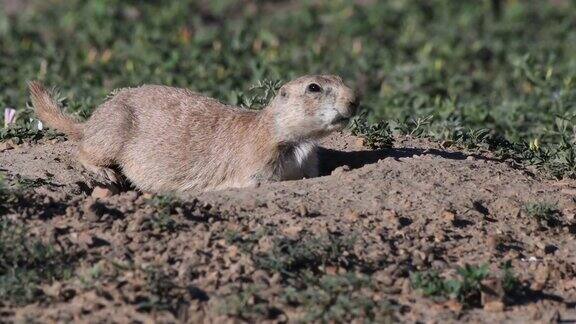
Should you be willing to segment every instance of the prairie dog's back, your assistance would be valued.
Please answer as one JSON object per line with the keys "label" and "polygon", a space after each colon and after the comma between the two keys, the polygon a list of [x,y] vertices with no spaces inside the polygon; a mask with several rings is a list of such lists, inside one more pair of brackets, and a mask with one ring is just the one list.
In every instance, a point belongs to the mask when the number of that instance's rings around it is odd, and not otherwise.
{"label": "prairie dog's back", "polygon": [[[163,86],[148,85],[141,87],[121,90],[111,99],[100,107],[89,121],[86,128],[101,133],[91,139],[109,137],[111,132],[122,141],[122,147],[117,157],[127,176],[136,181],[141,188],[171,186],[176,182],[181,182],[183,186],[195,182],[187,178],[185,174],[195,174],[195,180],[202,179],[200,185],[209,185],[221,182],[233,172],[237,173],[242,171],[239,156],[254,156],[255,152],[248,152],[252,146],[244,144],[251,137],[258,137],[258,130],[255,126],[256,112],[240,108],[225,105],[217,100],[200,95],[188,90]],[[227,167],[218,168],[220,164]],[[220,170],[215,172],[206,170]]]}

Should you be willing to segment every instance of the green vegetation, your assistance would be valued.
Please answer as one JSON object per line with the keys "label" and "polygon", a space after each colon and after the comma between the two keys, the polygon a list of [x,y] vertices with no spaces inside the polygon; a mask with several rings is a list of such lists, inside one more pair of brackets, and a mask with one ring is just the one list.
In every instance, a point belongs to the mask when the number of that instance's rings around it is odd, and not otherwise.
{"label": "green vegetation", "polygon": [[[467,264],[463,267],[457,267],[458,279],[446,279],[440,276],[440,274],[434,271],[413,272],[410,277],[413,288],[421,291],[422,295],[440,299],[456,299],[464,305],[470,307],[480,306],[480,302],[482,287],[482,281],[491,277],[489,270],[487,265],[476,266]],[[514,274],[510,263],[506,263],[502,265],[502,275],[499,279],[506,296],[518,294],[520,283]]]}
{"label": "green vegetation", "polygon": [[[308,232],[296,238],[290,238],[279,236],[274,240],[270,250],[264,253],[251,253],[258,241],[263,235],[272,233],[269,229],[242,238],[237,232],[227,232],[226,239],[229,244],[236,244],[246,253],[250,254],[256,267],[272,275],[279,274],[283,284],[275,303],[260,294],[266,288],[253,284],[247,285],[224,298],[219,312],[249,320],[263,317],[273,319],[280,315],[279,309],[299,308],[299,315],[289,320],[306,322],[315,321],[328,322],[335,321],[340,322],[362,317],[370,321],[380,322],[392,319],[392,307],[385,299],[375,300],[372,295],[378,289],[368,276],[373,266],[361,260],[352,252],[356,237],[331,234],[323,236],[315,236]],[[335,273],[329,273],[328,267],[339,270]]]}
{"label": "green vegetation", "polygon": [[387,122],[383,121],[372,123],[368,122],[365,111],[359,114],[352,119],[349,127],[352,133],[356,136],[362,137],[364,140],[364,145],[373,149],[378,149],[392,147],[393,141],[393,137]]}
{"label": "green vegetation", "polygon": [[133,295],[128,294],[131,301],[139,312],[144,312],[167,311],[178,317],[189,305],[191,299],[199,299],[204,301],[208,298],[205,293],[192,285],[183,285],[179,284],[175,275],[169,268],[158,264],[137,265],[129,261],[125,262],[112,259],[103,258],[91,267],[79,269],[75,277],[81,284],[83,289],[98,290],[103,286],[113,284],[126,283],[124,276],[129,272],[132,280],[138,282],[139,286],[137,294]]}
{"label": "green vegetation", "polygon": [[392,306],[385,300],[376,301],[367,293],[375,289],[369,277],[360,274],[349,273],[340,275],[321,275],[317,276],[309,274],[304,278],[305,287],[300,288],[290,285],[283,287],[276,302],[270,302],[262,293],[268,287],[255,284],[250,284],[236,290],[231,295],[224,297],[217,310],[223,314],[232,315],[248,321],[262,319],[276,319],[286,310],[292,308],[298,308],[298,315],[288,318],[293,322],[338,322],[349,321],[360,317],[365,318],[366,322],[380,323],[385,322],[392,322]]}
{"label": "green vegetation", "polygon": [[0,173],[0,216],[1,216],[9,210],[10,206],[18,202],[18,195],[6,186],[3,174]]}
{"label": "green vegetation", "polygon": [[259,110],[264,108],[276,94],[282,84],[280,81],[271,81],[266,79],[262,81],[259,81],[249,89],[247,93],[237,92],[237,97],[231,99],[231,104],[238,105],[246,108],[251,109]]}
{"label": "green vegetation", "polygon": [[318,277],[307,277],[305,289],[298,289],[292,286],[287,287],[283,293],[282,300],[289,305],[300,306],[305,310],[305,314],[299,320],[303,322],[318,321],[324,322],[341,321],[349,321],[361,317],[377,323],[388,322],[393,322],[392,309],[391,305],[385,300],[376,301],[365,293],[375,288],[369,277],[353,273],[339,275],[325,275]]}
{"label": "green vegetation", "polygon": [[[0,107],[17,107],[19,114],[16,129],[0,131],[0,139],[39,136],[29,119],[31,111],[26,108],[25,80],[37,79],[64,89],[64,106],[85,118],[113,89],[145,83],[157,83],[188,87],[231,103],[258,109],[273,95],[279,81],[310,73],[337,73],[360,89],[370,122],[391,121],[392,131],[421,136],[470,149],[493,150],[502,158],[512,158],[526,165],[535,165],[555,177],[576,177],[576,148],[572,131],[576,125],[576,23],[573,18],[576,5],[573,1],[502,1],[498,10],[490,1],[375,1],[364,4],[354,1],[302,1],[286,10],[284,2],[258,1],[253,5],[231,0],[203,1],[140,2],[112,0],[34,1],[21,13],[0,13]],[[354,126],[372,147],[388,146],[385,123],[378,126]]]}
{"label": "green vegetation", "polygon": [[17,125],[13,127],[3,128],[0,129],[0,141],[8,140],[12,140],[16,144],[20,144],[22,141],[22,139],[36,140],[43,137],[44,132],[34,128],[33,126],[29,124],[23,125]]}
{"label": "green vegetation", "polygon": [[218,304],[217,311],[218,313],[235,316],[247,321],[254,321],[263,318],[274,318],[279,315],[278,312],[274,312],[268,301],[259,296],[259,292],[266,287],[252,284],[240,289],[236,290],[231,294],[223,298],[222,302]]}
{"label": "green vegetation", "polygon": [[73,261],[72,257],[37,239],[30,236],[23,227],[14,224],[6,220],[0,220],[0,299],[17,304],[23,304],[38,300],[42,295],[39,284],[48,284],[54,280],[60,280],[69,278],[73,270]]}
{"label": "green vegetation", "polygon": [[329,235],[326,237],[315,237],[310,235],[295,239],[291,239],[284,237],[280,237],[274,241],[273,248],[266,254],[255,256],[255,262],[258,267],[274,273],[281,273],[286,279],[300,276],[304,272],[319,273],[327,266],[338,266],[349,268],[355,266],[355,256],[349,252],[352,248],[354,242],[353,238],[347,237],[343,238],[335,235]]}
{"label": "green vegetation", "polygon": [[28,190],[26,189],[36,188],[47,184],[48,182],[47,180],[40,178],[32,179],[24,177],[17,175],[14,182],[15,183],[15,187],[21,190]]}
{"label": "green vegetation", "polygon": [[457,299],[461,302],[468,303],[472,301],[479,301],[481,281],[486,278],[488,274],[486,266],[471,266],[467,265],[464,267],[459,267],[457,271],[460,279],[443,279],[438,273],[433,271],[425,272],[419,272],[412,274],[411,279],[413,288],[421,290],[423,295],[440,298],[452,298]]}
{"label": "green vegetation", "polygon": [[503,273],[501,281],[504,290],[506,294],[511,295],[517,295],[519,292],[521,283],[514,273],[510,261],[503,263],[501,268]]}
{"label": "green vegetation", "polygon": [[538,221],[542,221],[546,222],[549,226],[553,226],[558,223],[561,215],[560,211],[557,209],[556,205],[548,202],[531,202],[524,205],[523,210],[528,216],[537,219]]}
{"label": "green vegetation", "polygon": [[175,212],[175,208],[179,207],[181,208],[183,204],[181,201],[174,197],[165,195],[156,195],[147,201],[147,204],[154,208],[155,211],[149,220],[148,225],[151,226],[156,234],[159,234],[163,232],[174,232],[178,227],[178,225],[171,216]]}
{"label": "green vegetation", "polygon": [[173,275],[171,275],[161,268],[155,267],[150,267],[142,270],[145,274],[145,288],[146,296],[142,297],[137,306],[138,310],[142,311],[161,310],[167,310],[177,315],[181,308],[189,304],[185,301],[186,289],[177,285],[173,279]]}
{"label": "green vegetation", "polygon": [[[295,238],[290,238],[282,235],[272,228],[265,228],[248,235],[242,235],[235,231],[227,231],[224,238],[228,244],[237,246],[243,251],[250,254],[256,266],[261,269],[273,273],[279,273],[285,281],[298,280],[310,274],[318,275],[325,272],[326,266],[339,267],[349,269],[370,270],[370,266],[359,262],[358,258],[351,252],[356,239],[355,236],[340,236],[336,234],[330,234],[323,236],[318,236],[305,231]],[[265,252],[257,253],[252,253],[259,240],[266,235],[275,235],[270,249]]]}

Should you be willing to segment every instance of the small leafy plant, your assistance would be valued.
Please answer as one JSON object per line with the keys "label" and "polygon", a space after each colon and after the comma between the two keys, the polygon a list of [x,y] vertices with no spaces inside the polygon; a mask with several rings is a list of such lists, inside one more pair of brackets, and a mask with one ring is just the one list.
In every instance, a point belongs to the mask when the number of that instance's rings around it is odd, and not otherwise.
{"label": "small leafy plant", "polygon": [[228,315],[235,316],[247,321],[252,321],[263,318],[272,319],[276,318],[280,313],[280,311],[271,306],[269,302],[260,296],[259,291],[266,287],[264,287],[254,284],[249,284],[242,287],[237,291],[230,295],[223,297],[216,309],[218,313]]}
{"label": "small leafy plant", "polygon": [[8,188],[4,180],[4,176],[0,172],[0,216],[7,212],[8,212],[9,208],[18,202],[19,198],[19,194]]}
{"label": "small leafy plant", "polygon": [[170,195],[156,195],[147,201],[147,204],[153,207],[155,211],[151,217],[150,223],[155,233],[159,234],[163,232],[173,232],[178,228],[178,224],[176,222],[171,216],[175,211],[175,208],[181,207],[183,203],[178,199]]}
{"label": "small leafy plant", "polygon": [[306,278],[306,285],[304,289],[300,289],[293,286],[288,286],[280,297],[283,302],[289,305],[302,307],[305,311],[300,321],[307,322],[332,322],[349,321],[361,317],[377,322],[392,321],[392,306],[385,300],[376,301],[368,295],[361,293],[374,289],[369,278],[364,275],[353,273],[339,275],[324,275],[320,277],[310,276]]}
{"label": "small leafy plant", "polygon": [[142,297],[137,306],[140,311],[167,310],[177,315],[181,308],[186,306],[187,304],[184,297],[186,293],[186,289],[179,286],[167,272],[161,268],[153,266],[140,270],[144,272],[146,295]]}
{"label": "small leafy plant", "polygon": [[531,202],[524,205],[523,210],[529,217],[542,221],[546,222],[549,226],[553,226],[558,224],[561,213],[557,208],[556,205],[548,202]]}
{"label": "small leafy plant", "polygon": [[[490,274],[487,265],[476,266],[472,265],[466,265],[457,269],[458,278],[452,279],[446,279],[440,276],[437,272],[433,271],[416,272],[411,274],[411,282],[413,288],[421,291],[424,296],[440,299],[456,299],[464,305],[470,307],[474,307],[480,305],[481,292],[483,280],[488,279]],[[519,282],[512,270],[510,263],[507,263],[502,266],[502,277],[499,279],[506,294],[512,294],[519,288]]]}
{"label": "small leafy plant", "polygon": [[73,270],[74,262],[72,255],[59,251],[55,247],[45,243],[36,238],[30,237],[25,228],[6,220],[0,220],[0,299],[17,304],[24,304],[39,300],[43,295],[39,288],[39,284],[70,278]]}
{"label": "small leafy plant", "polygon": [[292,239],[284,237],[277,238],[271,251],[263,255],[256,255],[255,262],[258,267],[268,271],[281,273],[286,278],[291,278],[298,277],[304,271],[310,271],[314,273],[319,273],[322,267],[329,265],[347,267],[353,266],[355,259],[354,255],[350,253],[354,241],[353,238],[349,238],[332,235],[325,237],[305,237],[296,239]]}
{"label": "small leafy plant", "polygon": [[262,80],[259,80],[255,85],[251,86],[246,94],[242,93],[238,93],[236,98],[233,98],[233,104],[237,104],[243,107],[253,110],[260,110],[266,107],[271,100],[275,97],[282,84],[280,80],[271,80],[266,79]]}
{"label": "small leafy plant", "polygon": [[368,121],[366,112],[362,112],[351,120],[349,127],[353,135],[363,138],[364,142],[364,145],[372,149],[379,149],[392,147],[394,140],[389,126],[387,122],[383,121],[372,123]]}
{"label": "small leafy plant", "polygon": [[503,272],[502,279],[502,285],[504,290],[507,295],[514,295],[519,293],[520,288],[521,284],[520,281],[514,273],[512,266],[510,261],[506,261],[508,262],[503,263],[501,267]]}
{"label": "small leafy plant", "polygon": [[[276,306],[282,309],[296,307],[301,310],[298,317],[289,319],[296,321],[336,321],[349,320],[361,316],[373,320],[391,319],[391,308],[385,300],[374,301],[367,292],[377,290],[362,271],[370,271],[371,266],[358,259],[352,251],[356,236],[344,236],[333,234],[322,236],[314,236],[309,233],[302,234],[297,238],[279,236],[273,239],[273,244],[269,251],[258,254],[252,253],[252,259],[256,267],[272,275],[279,273],[283,287],[279,294],[279,299],[273,302],[260,295],[259,288],[253,285],[243,287],[241,292],[227,297],[220,310],[230,315],[234,315],[246,320],[262,317],[272,319],[279,314]],[[266,229],[247,235],[242,235],[235,231],[227,231],[225,237],[227,242],[238,246],[244,251],[250,254],[257,241],[264,235],[274,235],[273,229]],[[340,270],[344,273],[327,274],[327,267]]]}

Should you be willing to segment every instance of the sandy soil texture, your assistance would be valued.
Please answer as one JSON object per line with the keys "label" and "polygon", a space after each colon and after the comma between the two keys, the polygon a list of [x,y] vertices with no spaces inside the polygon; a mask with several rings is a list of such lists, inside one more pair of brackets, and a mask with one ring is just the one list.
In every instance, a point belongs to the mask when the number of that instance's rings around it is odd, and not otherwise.
{"label": "sandy soil texture", "polygon": [[[88,177],[74,159],[74,143],[56,140],[24,145],[0,152],[0,169],[10,187],[24,187],[24,194],[8,205],[4,218],[28,228],[28,233],[66,254],[71,275],[59,281],[41,284],[32,303],[0,300],[0,321],[32,319],[39,321],[126,321],[157,322],[269,321],[274,322],[331,321],[486,322],[551,322],[576,320],[576,219],[576,183],[572,181],[552,181],[484,154],[475,155],[440,147],[437,143],[411,138],[396,138],[395,148],[373,151],[361,146],[361,140],[347,134],[336,134],[323,141],[322,166],[324,176],[313,179],[266,184],[257,187],[191,195],[175,200],[130,190],[105,198],[91,198]],[[477,287],[462,289],[457,297],[437,292],[428,294],[417,282],[416,275],[436,273],[442,282],[463,282],[456,269],[467,265],[487,267]],[[529,206],[546,202],[555,208],[543,216],[530,210]],[[507,261],[516,280],[511,290],[503,266]],[[439,283],[428,277],[428,284]]]}

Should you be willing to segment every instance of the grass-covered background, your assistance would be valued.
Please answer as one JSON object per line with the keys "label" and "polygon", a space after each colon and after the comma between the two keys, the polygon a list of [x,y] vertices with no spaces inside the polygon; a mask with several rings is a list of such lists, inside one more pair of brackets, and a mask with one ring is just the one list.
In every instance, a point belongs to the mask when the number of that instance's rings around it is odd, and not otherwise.
{"label": "grass-covered background", "polygon": [[[0,16],[0,107],[14,107],[21,111],[20,123],[27,121],[25,80],[38,79],[61,88],[70,108],[85,117],[112,89],[146,83],[158,83],[191,88],[231,103],[237,103],[253,84],[263,80],[288,80],[301,74],[322,73],[338,74],[363,92],[363,106],[371,111],[371,120],[388,120],[392,130],[435,139],[471,148],[488,148],[505,157],[512,157],[525,164],[535,164],[555,176],[576,176],[574,117],[576,110],[576,2],[568,0],[446,1],[436,0],[344,1],[340,0],[320,1],[186,1],[54,0],[32,1],[4,0]],[[19,133],[2,130],[0,136],[5,138]]]}

